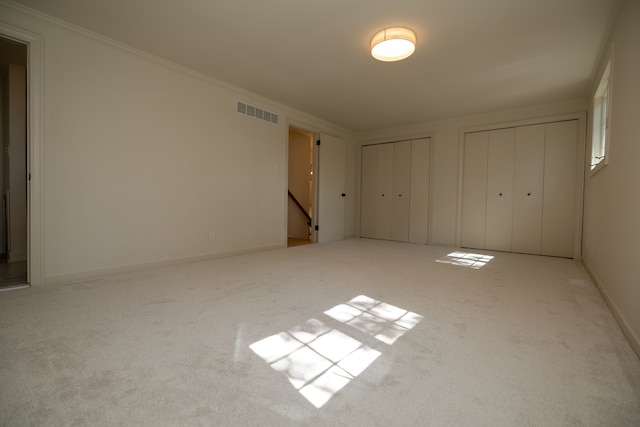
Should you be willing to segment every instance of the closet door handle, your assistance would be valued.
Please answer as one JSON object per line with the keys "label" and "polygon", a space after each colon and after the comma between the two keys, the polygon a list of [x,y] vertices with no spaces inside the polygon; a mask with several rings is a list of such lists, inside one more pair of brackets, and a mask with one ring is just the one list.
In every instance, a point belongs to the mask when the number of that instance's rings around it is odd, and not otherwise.
{"label": "closet door handle", "polygon": [[503,194],[504,193],[499,193],[499,196],[502,196]]}
{"label": "closet door handle", "polygon": [[529,192],[528,191],[527,196],[531,196],[531,193]]}

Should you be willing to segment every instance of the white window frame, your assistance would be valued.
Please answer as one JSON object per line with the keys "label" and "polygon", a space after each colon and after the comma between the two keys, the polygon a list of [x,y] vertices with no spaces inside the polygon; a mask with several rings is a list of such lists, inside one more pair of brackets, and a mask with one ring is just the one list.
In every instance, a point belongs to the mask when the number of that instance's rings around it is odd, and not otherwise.
{"label": "white window frame", "polygon": [[592,130],[591,159],[590,166],[592,175],[599,171],[608,164],[608,158],[610,143],[611,105],[612,105],[612,69],[613,55],[611,55],[608,60],[600,76],[599,83],[594,93],[592,108]]}

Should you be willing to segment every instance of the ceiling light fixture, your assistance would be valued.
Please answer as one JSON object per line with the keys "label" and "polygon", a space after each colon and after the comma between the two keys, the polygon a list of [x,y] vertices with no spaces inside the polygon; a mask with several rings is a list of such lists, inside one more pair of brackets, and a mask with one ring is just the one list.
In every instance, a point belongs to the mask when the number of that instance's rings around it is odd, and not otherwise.
{"label": "ceiling light fixture", "polygon": [[371,53],[374,58],[381,61],[388,62],[398,61],[406,58],[412,55],[415,51],[416,39],[415,33],[410,29],[398,27],[394,27],[385,29],[374,35],[371,41]]}

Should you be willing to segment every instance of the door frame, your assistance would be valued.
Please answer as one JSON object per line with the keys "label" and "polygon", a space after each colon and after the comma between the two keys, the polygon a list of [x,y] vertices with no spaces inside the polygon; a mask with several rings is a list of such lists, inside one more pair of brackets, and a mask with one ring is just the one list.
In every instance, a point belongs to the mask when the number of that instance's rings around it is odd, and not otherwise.
{"label": "door frame", "polygon": [[0,22],[0,35],[4,37],[27,45],[27,148],[27,272],[27,284],[34,286],[44,284],[44,218],[43,213],[44,203],[43,172],[44,168],[43,159],[43,151],[44,107],[43,103],[44,71],[44,41],[42,37],[13,26]]}
{"label": "door frame", "polygon": [[[290,148],[289,133],[291,129],[310,135],[312,147],[312,169],[311,171],[313,176],[312,180],[311,197],[312,211],[311,215],[312,219],[310,239],[311,243],[316,243],[318,232],[315,227],[318,213],[317,209],[318,203],[318,161],[318,148],[316,142],[319,138],[319,134],[302,126],[300,126],[290,123],[288,123],[286,127],[287,136],[286,153],[287,157],[286,166],[287,164],[285,181],[288,189],[289,170],[288,165]],[[288,215],[288,196],[287,198],[285,208],[285,243],[288,238],[288,224],[289,220]]]}
{"label": "door frame", "polygon": [[318,242],[318,232],[317,223],[319,211],[319,147],[318,142],[320,139],[320,134],[317,132],[312,132],[312,169],[313,173],[312,188],[312,236],[311,240],[313,244]]}

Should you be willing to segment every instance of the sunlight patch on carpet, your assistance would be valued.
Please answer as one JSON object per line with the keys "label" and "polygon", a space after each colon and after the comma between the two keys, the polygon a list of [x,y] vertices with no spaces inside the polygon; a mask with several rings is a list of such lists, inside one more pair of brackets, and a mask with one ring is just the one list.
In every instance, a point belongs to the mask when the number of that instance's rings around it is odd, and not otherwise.
{"label": "sunlight patch on carpet", "polygon": [[330,328],[317,319],[310,319],[305,324],[255,342],[249,347],[275,370],[284,374],[295,389],[317,408],[321,408],[335,394],[366,369],[381,353],[365,345],[359,341],[335,329]]}
{"label": "sunlight patch on carpet", "polygon": [[590,285],[590,282],[586,280],[577,278],[569,278],[568,281],[569,284],[573,286],[582,287],[586,287]]}
{"label": "sunlight patch on carpet", "polygon": [[466,267],[474,269],[479,269],[483,267],[492,260],[494,256],[483,254],[463,252],[461,251],[455,251],[438,260],[435,262]]}
{"label": "sunlight patch on carpet", "polygon": [[347,303],[338,305],[324,312],[325,314],[343,323],[353,327],[387,344],[391,345],[398,339],[420,322],[423,317],[415,313],[397,307],[387,303],[381,302],[363,295],[354,298]]}
{"label": "sunlight patch on carpet", "polygon": [[[366,345],[357,339],[316,319],[312,318],[303,324],[255,342],[248,347],[275,370],[283,374],[297,391],[318,409],[325,404],[339,391],[363,372],[380,356],[381,352]],[[389,345],[405,334],[421,321],[423,317],[413,312],[361,295],[345,303],[336,306],[326,311],[326,315],[344,324],[348,325]]]}

